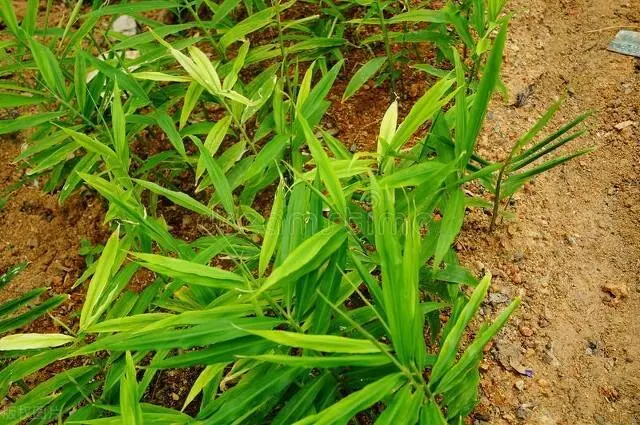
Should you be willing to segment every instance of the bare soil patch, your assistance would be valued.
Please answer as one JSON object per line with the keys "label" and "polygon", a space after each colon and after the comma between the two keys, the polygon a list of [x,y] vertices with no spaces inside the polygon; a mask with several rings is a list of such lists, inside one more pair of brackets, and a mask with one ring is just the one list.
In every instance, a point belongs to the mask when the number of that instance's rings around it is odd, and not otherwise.
{"label": "bare soil patch", "polygon": [[[640,95],[640,60],[606,51],[606,46],[620,26],[637,26],[640,19],[640,2],[620,0],[604,2],[581,0],[555,2],[514,0],[509,7],[517,14],[511,25],[503,77],[511,92],[511,103],[516,103],[519,93],[528,93],[522,107],[508,106],[496,98],[481,149],[490,156],[501,157],[517,136],[523,133],[557,96],[567,92],[567,99],[555,123],[559,124],[589,109],[595,110],[589,134],[577,143],[597,147],[597,151],[543,175],[515,200],[516,222],[502,224],[496,236],[486,235],[487,219],[479,214],[469,219],[460,246],[468,250],[461,255],[468,265],[493,272],[495,284],[486,311],[502,308],[501,303],[517,295],[523,296],[523,306],[487,352],[482,388],[484,395],[475,417],[479,424],[635,424],[640,422],[640,320]],[[511,364],[533,371],[532,378],[519,374]],[[635,123],[619,131],[615,126],[627,120]]]}

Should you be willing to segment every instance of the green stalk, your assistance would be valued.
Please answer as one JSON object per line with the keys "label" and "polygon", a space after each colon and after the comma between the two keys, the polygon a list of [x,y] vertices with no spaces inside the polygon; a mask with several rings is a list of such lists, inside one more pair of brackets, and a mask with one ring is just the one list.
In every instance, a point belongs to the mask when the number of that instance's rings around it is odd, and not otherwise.
{"label": "green stalk", "polygon": [[395,68],[395,62],[394,57],[392,53],[388,30],[384,16],[384,8],[380,5],[380,0],[376,0],[376,4],[378,12],[379,21],[383,35],[385,47],[385,54],[387,58],[389,76],[390,78],[390,96],[393,101],[397,97],[396,92],[396,83],[394,74]]}
{"label": "green stalk", "polygon": [[505,172],[507,167],[509,166],[517,148],[517,143],[512,149],[500,168],[497,179],[495,190],[495,195],[493,207],[492,212],[492,216],[489,231],[490,233],[494,231],[496,224],[497,216],[499,211],[500,201],[501,185],[503,180],[503,176]]}
{"label": "green stalk", "polygon": [[276,13],[276,24],[278,32],[278,39],[282,60],[280,66],[280,76],[288,87],[288,79],[286,74],[286,70],[288,70],[288,66],[286,64],[287,60],[286,55],[286,51],[283,38],[283,32],[281,20],[280,0],[274,0],[272,4],[275,9]]}

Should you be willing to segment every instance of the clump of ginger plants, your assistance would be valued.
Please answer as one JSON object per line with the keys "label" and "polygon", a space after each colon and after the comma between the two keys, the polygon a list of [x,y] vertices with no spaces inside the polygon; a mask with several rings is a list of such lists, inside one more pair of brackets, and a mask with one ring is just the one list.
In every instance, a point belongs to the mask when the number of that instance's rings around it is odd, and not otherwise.
{"label": "clump of ginger plants", "polygon": [[[57,192],[61,203],[83,185],[105,198],[112,235],[78,283],[86,286],[86,296],[77,322],[67,324],[65,334],[12,334],[0,338],[0,349],[10,362],[0,371],[0,394],[6,396],[15,384],[24,392],[0,414],[2,423],[135,424],[345,424],[377,404],[376,424],[461,424],[477,403],[481,352],[519,304],[519,298],[477,330],[471,341],[464,338],[490,286],[490,274],[479,278],[459,264],[453,245],[462,227],[466,209],[492,203],[469,196],[463,187],[473,180],[494,194],[493,218],[499,217],[499,203],[532,177],[582,152],[540,163],[535,162],[581,134],[564,135],[587,116],[583,116],[529,147],[560,105],[556,105],[517,143],[506,161],[491,164],[474,151],[492,95],[501,84],[499,76],[507,28],[502,1],[448,2],[441,11],[401,2],[315,2],[312,15],[294,1],[226,0],[222,2],[168,0],[86,6],[79,0],[68,19],[57,27],[39,26],[38,2],[28,1],[26,15],[19,21],[9,0],[0,0],[4,56],[0,89],[0,107],[30,110],[17,118],[0,121],[0,135],[30,129],[29,147],[17,158],[33,177],[47,177],[46,190]],[[399,123],[397,102],[391,101],[381,123],[375,152],[352,152],[337,138],[322,129],[321,122],[331,103],[326,99],[342,69],[342,58],[358,42],[376,54],[351,79],[343,96],[346,100],[378,72],[386,73],[392,93],[399,75],[394,43],[431,43],[451,71],[429,63],[413,65],[439,77]],[[181,411],[150,403],[150,385],[166,369],[198,369]],[[159,199],[216,222],[217,231],[188,242],[170,231],[158,207]],[[146,30],[134,36],[106,33],[100,43],[95,36],[101,23],[122,14],[133,15]],[[58,361],[82,357],[82,363],[28,389],[24,378]],[[134,141],[152,131],[161,133],[171,147],[148,155],[133,148]],[[135,274],[141,269],[152,271],[155,279],[139,293],[128,288]],[[380,30],[367,40],[348,39],[349,27],[375,25]],[[178,22],[169,24],[147,17],[145,11],[168,9]],[[255,199],[263,193],[275,193],[266,211],[259,210]],[[192,180],[191,190],[183,191],[177,179],[187,174]]]}

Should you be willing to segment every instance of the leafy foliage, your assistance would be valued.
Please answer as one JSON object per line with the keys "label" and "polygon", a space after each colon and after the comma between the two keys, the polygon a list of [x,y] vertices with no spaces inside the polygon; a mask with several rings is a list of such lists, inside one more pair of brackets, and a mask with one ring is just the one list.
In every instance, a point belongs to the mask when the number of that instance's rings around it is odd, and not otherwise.
{"label": "leafy foliage", "polygon": [[[37,2],[29,2],[26,16],[20,21],[8,0],[0,0],[6,62],[0,72],[19,81],[0,84],[0,107],[29,109],[35,113],[0,122],[0,135],[32,128],[29,146],[18,158],[34,177],[48,176],[47,186],[63,202],[84,184],[108,201],[107,219],[114,229],[104,248],[85,252],[97,257],[77,283],[86,286],[86,298],[77,322],[63,334],[14,334],[0,338],[0,349],[12,362],[0,371],[0,393],[6,395],[12,385],[55,362],[82,357],[84,366],[69,369],[33,387],[0,415],[3,423],[45,423],[57,419],[69,424],[138,423],[205,424],[343,424],[375,405],[385,406],[376,424],[460,424],[477,403],[481,352],[519,304],[518,298],[495,319],[483,324],[470,342],[462,342],[491,284],[489,274],[479,279],[460,265],[453,247],[468,208],[488,203],[462,190],[471,181],[495,194],[495,206],[536,175],[583,151],[527,167],[581,134],[564,135],[586,119],[582,116],[529,147],[560,105],[555,105],[514,147],[507,160],[494,164],[478,156],[475,148],[493,92],[501,88],[500,73],[508,20],[502,13],[504,0],[448,2],[441,11],[402,2],[370,1],[316,2],[173,0],[86,6],[80,1],[61,27],[37,26]],[[319,125],[331,103],[326,99],[343,70],[344,54],[353,47],[371,50],[371,58],[352,75],[343,95],[344,102],[377,73],[388,79],[394,93],[400,66],[419,43],[427,43],[437,52],[438,62],[412,65],[438,77],[401,121],[394,101],[382,119],[375,152],[351,152]],[[150,403],[150,384],[162,370],[188,368],[199,371],[181,411]],[[167,203],[213,221],[218,231],[195,240],[182,239],[163,221],[162,205]],[[133,36],[109,32],[100,44],[93,35],[101,23],[123,14],[132,15],[146,30]],[[64,300],[54,296],[11,322],[0,331],[14,330]],[[134,275],[145,268],[155,277],[140,293],[129,288]],[[137,144],[152,134],[167,142],[158,152],[147,152]],[[40,296],[41,289],[0,307],[11,313]],[[166,24],[145,14],[161,8],[171,12],[177,23]],[[365,27],[376,28],[365,38],[352,39],[350,33]],[[273,203],[264,209],[256,199],[272,194]]]}

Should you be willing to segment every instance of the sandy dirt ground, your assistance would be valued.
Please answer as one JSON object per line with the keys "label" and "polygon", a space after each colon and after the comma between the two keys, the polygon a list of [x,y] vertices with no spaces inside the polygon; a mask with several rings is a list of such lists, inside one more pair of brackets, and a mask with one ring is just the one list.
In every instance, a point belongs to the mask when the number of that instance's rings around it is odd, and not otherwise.
{"label": "sandy dirt ground", "polygon": [[[476,423],[578,424],[621,425],[640,423],[640,151],[640,60],[606,51],[606,46],[620,26],[640,27],[640,2],[636,0],[546,0],[513,0],[509,7],[516,14],[511,24],[503,77],[510,90],[512,104],[519,93],[531,93],[520,108],[495,101],[482,143],[485,154],[500,156],[560,94],[567,92],[567,100],[554,124],[558,125],[591,108],[596,114],[589,122],[590,132],[572,147],[597,147],[596,152],[571,162],[541,177],[514,201],[515,221],[501,225],[496,236],[486,235],[486,217],[471,216],[460,243],[464,260],[477,270],[484,268],[495,275],[495,288],[484,309],[497,310],[516,294],[523,297],[523,306],[487,352],[482,387],[484,396],[475,416]],[[521,375],[530,370],[534,376]]]}
{"label": "sandy dirt ground", "polygon": [[[481,210],[470,213],[458,245],[463,262],[478,272],[491,271],[495,284],[482,312],[491,317],[515,296],[523,296],[523,304],[510,323],[487,350],[483,370],[481,403],[471,421],[477,424],[582,424],[613,425],[640,424],[640,133],[640,60],[608,52],[605,47],[620,26],[640,27],[640,0],[509,0],[509,8],[513,13],[503,78],[511,93],[509,102],[495,99],[481,144],[481,153],[494,159],[505,156],[509,145],[559,96],[567,92],[567,100],[553,125],[558,126],[589,108],[597,113],[589,122],[590,132],[571,148],[593,146],[598,151],[567,164],[537,179],[515,198],[511,208],[517,219],[501,224],[495,234],[487,234],[488,218]],[[99,244],[107,233],[102,221],[102,202],[82,193],[60,207],[55,196],[42,194],[32,183],[18,190],[0,212],[0,272],[20,261],[30,261],[29,267],[0,295],[0,299],[40,286],[50,286],[52,294],[66,292],[85,266],[78,250],[83,239]],[[0,191],[25,173],[11,163],[24,140],[6,138],[0,153]],[[76,306],[82,301],[82,291],[71,294]],[[513,105],[519,94],[522,106]]]}

